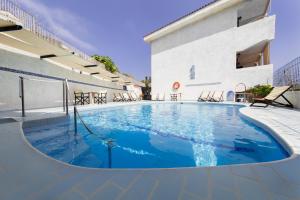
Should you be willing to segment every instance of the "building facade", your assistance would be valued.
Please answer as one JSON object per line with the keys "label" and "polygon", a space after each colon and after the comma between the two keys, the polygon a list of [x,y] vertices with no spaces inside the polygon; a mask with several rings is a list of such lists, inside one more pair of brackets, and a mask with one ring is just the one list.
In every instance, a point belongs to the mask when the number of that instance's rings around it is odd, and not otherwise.
{"label": "building facade", "polygon": [[[144,37],[144,40],[151,45],[151,65],[152,87],[152,99],[156,99],[158,95],[164,96],[167,101],[170,97],[171,92],[181,93],[182,100],[196,100],[202,91],[224,91],[225,100],[230,98],[230,94],[235,91],[237,85],[241,83],[245,84],[248,88],[258,84],[272,84],[273,70],[273,66],[270,62],[270,42],[275,38],[275,16],[268,16],[268,9],[270,4],[270,0],[219,0],[211,3],[155,31]],[[180,82],[180,88],[176,91],[172,88],[174,82]]]}

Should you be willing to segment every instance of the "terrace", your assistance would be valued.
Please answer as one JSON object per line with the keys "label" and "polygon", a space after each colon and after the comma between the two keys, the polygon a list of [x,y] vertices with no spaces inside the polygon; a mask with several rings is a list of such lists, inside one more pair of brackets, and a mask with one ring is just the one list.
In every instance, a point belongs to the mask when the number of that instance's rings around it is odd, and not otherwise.
{"label": "terrace", "polygon": [[[279,108],[259,109],[244,108],[240,111],[245,117],[253,119],[255,123],[272,131],[274,135],[286,143],[294,154],[290,158],[279,161],[254,164],[217,167],[211,167],[168,169],[115,169],[111,170],[86,168],[73,166],[53,159],[39,152],[24,138],[22,130],[22,122],[0,123],[1,133],[0,154],[1,162],[0,169],[1,181],[6,180],[0,187],[2,199],[54,199],[126,199],[139,199],[143,198],[154,199],[196,199],[200,198],[215,199],[294,199],[299,199],[300,176],[297,172],[300,161],[299,154],[300,126],[296,119],[300,117],[299,112]],[[49,110],[40,110],[40,123],[48,123],[56,119],[49,119]],[[30,116],[26,120],[33,119],[37,120],[37,116]],[[117,104],[107,106],[123,106]],[[288,121],[285,116],[290,116]]]}
{"label": "terrace", "polygon": [[[92,59],[87,55],[61,40],[38,24],[36,19],[8,0],[0,0],[0,45],[4,45],[5,50],[18,50],[21,54],[0,50],[0,59],[10,63],[5,66],[0,66],[0,86],[3,91],[0,96],[0,199],[182,199],[228,199],[232,200],[251,199],[300,199],[300,144],[300,113],[297,109],[277,107],[272,104],[266,108],[251,107],[249,102],[235,102],[225,99],[222,89],[211,91],[208,87],[203,90],[198,99],[183,101],[174,93],[170,93],[171,101],[158,97],[157,101],[141,101],[138,94],[135,98],[135,87],[142,87],[144,84],[125,74],[107,72],[102,64]],[[234,72],[240,79],[247,78],[258,67],[270,71],[270,40],[261,37],[254,45],[245,44],[237,51]],[[238,16],[237,32],[248,29],[254,32],[256,26],[275,21],[273,17],[265,17],[267,1],[254,0],[239,9]],[[275,86],[294,85],[299,84],[299,58],[275,72]],[[298,92],[294,88],[284,93],[296,108],[299,108]],[[190,70],[190,79],[195,80],[195,65]],[[258,6],[253,10],[249,5],[254,2]],[[23,65],[17,65],[20,59]]]}

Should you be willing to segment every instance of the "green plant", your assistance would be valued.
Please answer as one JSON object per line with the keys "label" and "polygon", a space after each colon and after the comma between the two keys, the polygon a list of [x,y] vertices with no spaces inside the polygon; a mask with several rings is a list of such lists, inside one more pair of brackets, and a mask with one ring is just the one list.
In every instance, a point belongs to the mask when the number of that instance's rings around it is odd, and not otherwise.
{"label": "green plant", "polygon": [[119,71],[118,68],[110,57],[106,56],[94,55],[90,57],[94,58],[97,61],[102,63],[106,66],[105,67],[106,70],[111,72],[112,73],[118,72]]}
{"label": "green plant", "polygon": [[151,86],[151,77],[147,77],[146,75],[145,80],[142,80],[140,81],[144,83],[146,88],[152,87]]}
{"label": "green plant", "polygon": [[248,93],[251,93],[255,95],[253,96],[260,97],[264,97],[268,95],[271,91],[272,90],[272,86],[270,85],[257,85],[247,90]]}

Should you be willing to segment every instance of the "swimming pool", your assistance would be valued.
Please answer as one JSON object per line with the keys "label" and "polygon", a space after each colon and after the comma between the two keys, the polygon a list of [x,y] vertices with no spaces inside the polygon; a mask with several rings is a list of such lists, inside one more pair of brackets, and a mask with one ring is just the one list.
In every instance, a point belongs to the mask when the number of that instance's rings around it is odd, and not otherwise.
{"label": "swimming pool", "polygon": [[94,110],[80,111],[81,118],[95,134],[90,134],[78,119],[78,134],[74,133],[73,116],[65,120],[45,125],[24,127],[24,132],[26,137],[32,145],[42,152],[56,159],[75,165],[96,168],[165,168],[211,166],[264,162],[283,159],[289,156],[282,146],[264,130],[241,118],[239,110],[242,106],[232,105],[181,103],[150,103],[142,104],[110,107]]}

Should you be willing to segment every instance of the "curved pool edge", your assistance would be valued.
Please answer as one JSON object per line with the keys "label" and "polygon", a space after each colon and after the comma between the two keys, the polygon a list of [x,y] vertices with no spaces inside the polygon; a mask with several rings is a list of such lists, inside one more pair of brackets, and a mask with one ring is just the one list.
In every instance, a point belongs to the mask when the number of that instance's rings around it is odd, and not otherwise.
{"label": "curved pool edge", "polygon": [[[180,102],[165,101],[163,102],[155,102],[158,103],[174,103],[209,104],[226,105],[241,106],[239,112],[242,118],[252,123],[268,132],[282,147],[289,154],[287,158],[265,162],[253,163],[247,163],[226,165],[212,166],[188,167],[159,168],[97,168],[87,167],[75,165],[58,160],[42,152],[33,146],[28,140],[25,135],[23,128],[26,123],[38,123],[42,121],[44,123],[46,122],[60,120],[69,116],[58,116],[51,118],[29,120],[22,123],[21,128],[22,137],[25,143],[33,150],[42,156],[46,157],[46,158],[64,165],[81,169],[92,170],[107,170],[126,171],[131,170],[129,171],[162,170],[173,170],[188,169],[209,168],[207,169],[235,166],[245,166],[262,165],[281,162],[287,161],[295,157],[299,156],[300,149],[295,149],[293,145],[286,141],[281,132],[280,129],[267,121],[264,121],[264,119],[258,119],[258,116],[256,114],[255,116],[251,115],[251,111],[255,110],[250,107],[246,104],[226,102],[219,103],[209,102],[210,103],[202,102],[194,102],[190,101]],[[151,104],[151,100],[150,102],[134,102],[126,104],[117,104],[99,107],[98,108],[109,108],[115,106],[121,106],[143,104]],[[95,107],[82,107],[78,110],[84,111],[88,110],[95,109]]]}
{"label": "curved pool edge", "polygon": [[[254,108],[248,107],[244,107],[239,109],[239,111],[242,117],[243,118],[249,121],[268,132],[276,141],[280,143],[285,150],[289,153],[289,157],[295,156],[296,155],[300,155],[300,145],[298,145],[295,141],[295,140],[299,142],[298,138],[293,138],[295,139],[294,141],[291,137],[291,131],[293,131],[293,127],[288,131],[287,132],[286,128],[290,129],[289,128],[277,119],[275,119],[270,115],[266,114],[265,110]],[[277,108],[272,108],[275,109]],[[297,112],[299,111],[294,111]]]}
{"label": "curved pool edge", "polygon": [[[70,165],[45,156],[43,153],[37,153],[37,149],[28,144],[23,133],[22,124],[21,122],[6,124],[0,124],[1,131],[0,138],[0,175],[8,177],[8,179],[1,179],[0,195],[1,199],[25,199],[29,198],[42,199],[52,199],[56,198],[65,199],[73,199],[80,194],[87,199],[91,199],[99,196],[103,199],[111,199],[115,197],[121,199],[141,199],[141,197],[148,197],[148,199],[195,199],[201,198],[210,199],[241,199],[247,198],[256,199],[300,199],[300,175],[298,171],[300,164],[300,159],[298,151],[294,151],[290,158],[282,160],[263,163],[221,166],[215,167],[156,169],[104,169],[86,168]],[[246,113],[250,118],[254,115],[271,113],[274,119],[279,116],[272,112],[272,108],[265,110],[255,110],[248,107],[244,109],[251,109]],[[274,128],[275,124],[257,119],[260,122],[267,125],[275,130],[281,129],[280,127]],[[294,126],[289,126],[290,129],[296,129],[300,130],[300,125],[291,123]],[[284,130],[278,130],[277,134],[285,134]],[[297,148],[291,143],[291,149]],[[286,142],[290,144],[291,137]],[[7,152],[11,152],[9,157]],[[84,186],[89,185],[88,189]],[[298,112],[296,116],[300,116]],[[287,127],[281,127],[283,129]]]}

